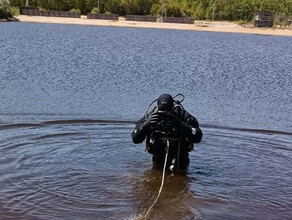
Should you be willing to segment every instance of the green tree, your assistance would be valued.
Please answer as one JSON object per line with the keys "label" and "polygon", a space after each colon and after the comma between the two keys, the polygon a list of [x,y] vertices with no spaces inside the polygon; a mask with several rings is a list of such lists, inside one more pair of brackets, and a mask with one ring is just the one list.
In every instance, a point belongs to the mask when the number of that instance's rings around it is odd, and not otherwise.
{"label": "green tree", "polygon": [[161,15],[162,13],[162,5],[157,3],[155,4],[153,4],[150,11],[150,15],[156,16],[157,15]]}
{"label": "green tree", "polygon": [[107,11],[114,14],[125,14],[125,12],[120,0],[107,0],[105,4],[105,11]]}
{"label": "green tree", "polygon": [[180,4],[177,2],[171,2],[167,4],[166,7],[166,13],[168,17],[181,17],[183,16],[183,12],[182,12]]}
{"label": "green tree", "polygon": [[251,20],[255,12],[254,9],[253,1],[247,0],[243,0],[241,3],[240,1],[239,8],[237,16],[237,20]]}
{"label": "green tree", "polygon": [[12,15],[9,10],[10,6],[10,4],[9,0],[0,0],[0,19],[5,19],[11,17],[12,17]]}
{"label": "green tree", "polygon": [[193,14],[196,19],[206,19],[206,10],[208,6],[209,5],[207,5],[202,1],[201,1],[196,4],[194,4],[193,8],[194,12]]}

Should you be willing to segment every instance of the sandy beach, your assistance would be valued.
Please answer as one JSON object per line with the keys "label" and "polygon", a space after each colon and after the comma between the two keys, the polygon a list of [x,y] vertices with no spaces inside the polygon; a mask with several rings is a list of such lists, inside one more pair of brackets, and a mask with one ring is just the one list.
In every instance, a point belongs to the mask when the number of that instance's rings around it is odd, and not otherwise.
{"label": "sandy beach", "polygon": [[32,16],[21,15],[16,17],[21,22],[49,23],[62,24],[87,25],[107,26],[116,27],[125,27],[148,28],[168,29],[177,30],[201,31],[218,32],[225,32],[232,33],[251,34],[266,35],[285,36],[292,36],[292,29],[261,28],[243,27],[234,23],[230,22],[220,22],[216,21],[212,22],[202,21],[195,21],[195,24],[179,24],[169,23],[151,22],[125,21],[125,19],[120,16],[119,21],[88,19],[84,15],[80,18],[66,18],[54,17]]}

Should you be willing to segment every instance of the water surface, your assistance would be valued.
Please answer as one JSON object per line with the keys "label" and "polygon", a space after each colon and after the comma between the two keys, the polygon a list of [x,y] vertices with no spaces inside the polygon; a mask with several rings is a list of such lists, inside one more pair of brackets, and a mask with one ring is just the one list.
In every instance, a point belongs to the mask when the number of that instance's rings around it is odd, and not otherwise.
{"label": "water surface", "polygon": [[144,114],[149,103],[163,93],[183,93],[187,97],[183,104],[189,112],[195,115],[203,126],[204,138],[190,155],[191,163],[187,175],[167,173],[165,186],[162,195],[149,218],[156,219],[292,219],[292,193],[292,108],[292,78],[291,74],[292,64],[291,38],[285,37],[147,29],[99,27],[48,24],[0,23],[0,177],[0,219],[132,219],[139,214],[143,214],[154,200],[160,186],[161,170],[153,169],[150,155],[144,151],[144,144],[133,145],[130,135],[135,125],[131,122],[138,119]]}

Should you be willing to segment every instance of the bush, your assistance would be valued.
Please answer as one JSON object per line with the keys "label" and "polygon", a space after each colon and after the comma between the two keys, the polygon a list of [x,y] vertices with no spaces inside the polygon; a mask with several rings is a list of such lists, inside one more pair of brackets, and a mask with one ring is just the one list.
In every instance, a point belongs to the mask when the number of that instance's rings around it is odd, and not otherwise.
{"label": "bush", "polygon": [[287,19],[287,16],[283,13],[281,14],[277,14],[275,17],[274,21],[274,25],[277,27],[283,28],[286,27],[288,17]]}
{"label": "bush", "polygon": [[0,0],[0,10],[7,11],[10,6],[10,1],[8,0]]}
{"label": "bush", "polygon": [[20,14],[19,8],[15,7],[11,7],[10,6],[9,11],[12,15],[13,16],[19,16]]}
{"label": "bush", "polygon": [[10,17],[12,17],[11,13],[7,11],[2,11],[4,10],[0,9],[0,19],[6,19]]}
{"label": "bush", "polygon": [[80,9],[73,9],[75,8],[72,9],[68,12],[77,13],[81,13]]}
{"label": "bush", "polygon": [[92,13],[97,13],[98,15],[99,11],[99,8],[96,7],[92,9],[91,12]]}
{"label": "bush", "polygon": [[239,20],[235,22],[237,24],[244,27],[248,24],[248,21],[243,20]]}
{"label": "bush", "polygon": [[[171,2],[173,3],[166,4],[166,13],[167,17],[181,17],[190,16],[190,9],[189,11],[187,10],[183,11],[180,6],[179,3],[175,2]],[[162,15],[162,8],[161,4],[153,4],[150,11],[150,15]]]}
{"label": "bush", "polygon": [[0,19],[5,19],[11,17],[12,17],[12,15],[10,11],[9,12],[10,7],[10,3],[9,0],[0,0]]}

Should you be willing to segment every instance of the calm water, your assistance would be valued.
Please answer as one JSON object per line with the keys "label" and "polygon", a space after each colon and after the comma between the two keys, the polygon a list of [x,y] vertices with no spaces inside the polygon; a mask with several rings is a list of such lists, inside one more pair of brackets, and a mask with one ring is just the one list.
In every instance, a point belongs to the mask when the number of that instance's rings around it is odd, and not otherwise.
{"label": "calm water", "polygon": [[160,199],[151,214],[150,219],[292,219],[292,73],[292,38],[267,36],[126,28],[14,23],[0,23],[0,200],[0,219],[133,219],[138,215],[144,213],[154,200],[160,185],[162,170],[153,169],[150,155],[144,151],[144,144],[136,145],[132,144],[130,135],[134,127],[133,122],[144,114],[149,103],[163,93],[183,93],[187,97],[183,104],[187,110],[196,116],[203,126],[204,138],[190,155],[191,163],[187,175],[167,173],[165,186]]}

